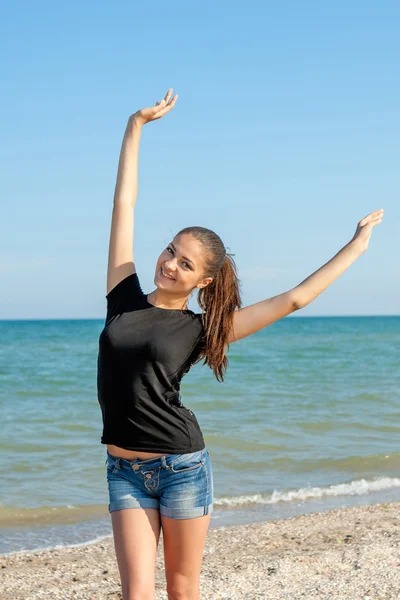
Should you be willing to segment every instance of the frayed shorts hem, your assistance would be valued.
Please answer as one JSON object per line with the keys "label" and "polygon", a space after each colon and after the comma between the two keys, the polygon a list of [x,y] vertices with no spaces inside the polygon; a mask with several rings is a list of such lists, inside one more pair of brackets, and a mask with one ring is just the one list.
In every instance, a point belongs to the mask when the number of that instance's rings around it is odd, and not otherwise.
{"label": "frayed shorts hem", "polygon": [[161,504],[160,507],[160,512],[163,516],[175,519],[188,519],[207,515],[212,513],[213,508],[213,504],[201,507],[183,508],[179,509],[177,508],[171,509],[170,507],[166,507]]}
{"label": "frayed shorts hem", "polygon": [[120,510],[131,508],[150,508],[159,509],[159,502],[157,499],[145,498],[140,499],[140,503],[134,500],[136,499],[132,498],[127,501],[119,501],[109,504],[108,509],[110,513],[115,511]]}
{"label": "frayed shorts hem", "polygon": [[167,507],[161,504],[155,499],[141,499],[140,503],[133,503],[131,499],[129,502],[119,502],[109,505],[109,512],[111,513],[115,511],[131,508],[150,508],[159,510],[161,515],[169,518],[178,519],[189,519],[207,515],[212,513],[213,509],[213,503],[203,507],[181,508],[180,509]]}

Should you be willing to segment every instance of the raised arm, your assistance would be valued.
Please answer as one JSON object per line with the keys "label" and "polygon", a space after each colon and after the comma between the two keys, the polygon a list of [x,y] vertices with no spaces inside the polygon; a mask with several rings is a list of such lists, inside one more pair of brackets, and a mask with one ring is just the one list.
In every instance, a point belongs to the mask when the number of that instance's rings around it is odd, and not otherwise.
{"label": "raised arm", "polygon": [[119,160],[117,177],[114,196],[108,258],[107,281],[107,294],[121,281],[131,274],[135,272],[135,268],[133,252],[134,228],[134,207],[136,202],[138,183],[138,156],[142,126],[146,123],[159,119],[172,109],[176,102],[178,96],[176,94],[171,101],[172,89],[169,89],[165,97],[161,102],[157,102],[155,106],[139,110],[129,117],[122,143]]}
{"label": "raised arm", "polygon": [[264,328],[272,323],[309,304],[339,277],[361,254],[367,250],[373,227],[381,222],[383,215],[382,209],[368,215],[358,223],[356,231],[351,241],[342,248],[332,259],[294,288],[284,293],[238,310],[234,313],[232,334],[229,339],[229,344]]}

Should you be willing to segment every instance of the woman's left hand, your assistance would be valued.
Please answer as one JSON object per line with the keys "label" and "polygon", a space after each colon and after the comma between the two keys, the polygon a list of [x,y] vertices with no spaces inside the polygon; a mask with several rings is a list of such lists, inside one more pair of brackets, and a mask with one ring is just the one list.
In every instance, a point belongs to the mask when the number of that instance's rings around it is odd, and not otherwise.
{"label": "woman's left hand", "polygon": [[358,223],[356,231],[352,239],[352,242],[356,240],[360,243],[362,252],[366,251],[368,247],[373,227],[380,224],[382,220],[384,213],[384,209],[380,209],[371,213],[365,217]]}
{"label": "woman's left hand", "polygon": [[130,121],[133,121],[141,126],[149,122],[162,118],[167,112],[171,111],[175,104],[178,97],[176,93],[171,100],[172,92],[172,87],[167,92],[163,100],[156,102],[155,106],[141,109],[135,113],[130,117]]}

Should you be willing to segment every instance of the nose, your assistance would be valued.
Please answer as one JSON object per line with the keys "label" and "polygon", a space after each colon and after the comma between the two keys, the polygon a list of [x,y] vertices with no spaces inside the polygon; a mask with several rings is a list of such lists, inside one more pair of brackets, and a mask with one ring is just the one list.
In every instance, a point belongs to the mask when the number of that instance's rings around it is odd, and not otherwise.
{"label": "nose", "polygon": [[176,269],[176,263],[175,265],[176,258],[174,257],[170,257],[172,258],[168,260],[164,263],[166,270],[172,274]]}

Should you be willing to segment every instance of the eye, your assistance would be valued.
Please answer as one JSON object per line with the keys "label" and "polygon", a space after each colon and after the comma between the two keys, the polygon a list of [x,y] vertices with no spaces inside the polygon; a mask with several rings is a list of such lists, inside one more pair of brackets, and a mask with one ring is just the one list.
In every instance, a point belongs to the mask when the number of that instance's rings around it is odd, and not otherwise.
{"label": "eye", "polygon": [[[185,261],[184,262],[183,260],[182,265],[185,265],[185,268],[187,268],[191,270],[193,270],[192,266],[190,265]],[[171,254],[174,254],[174,252],[172,248],[168,246],[166,249],[167,253],[169,250]]]}

